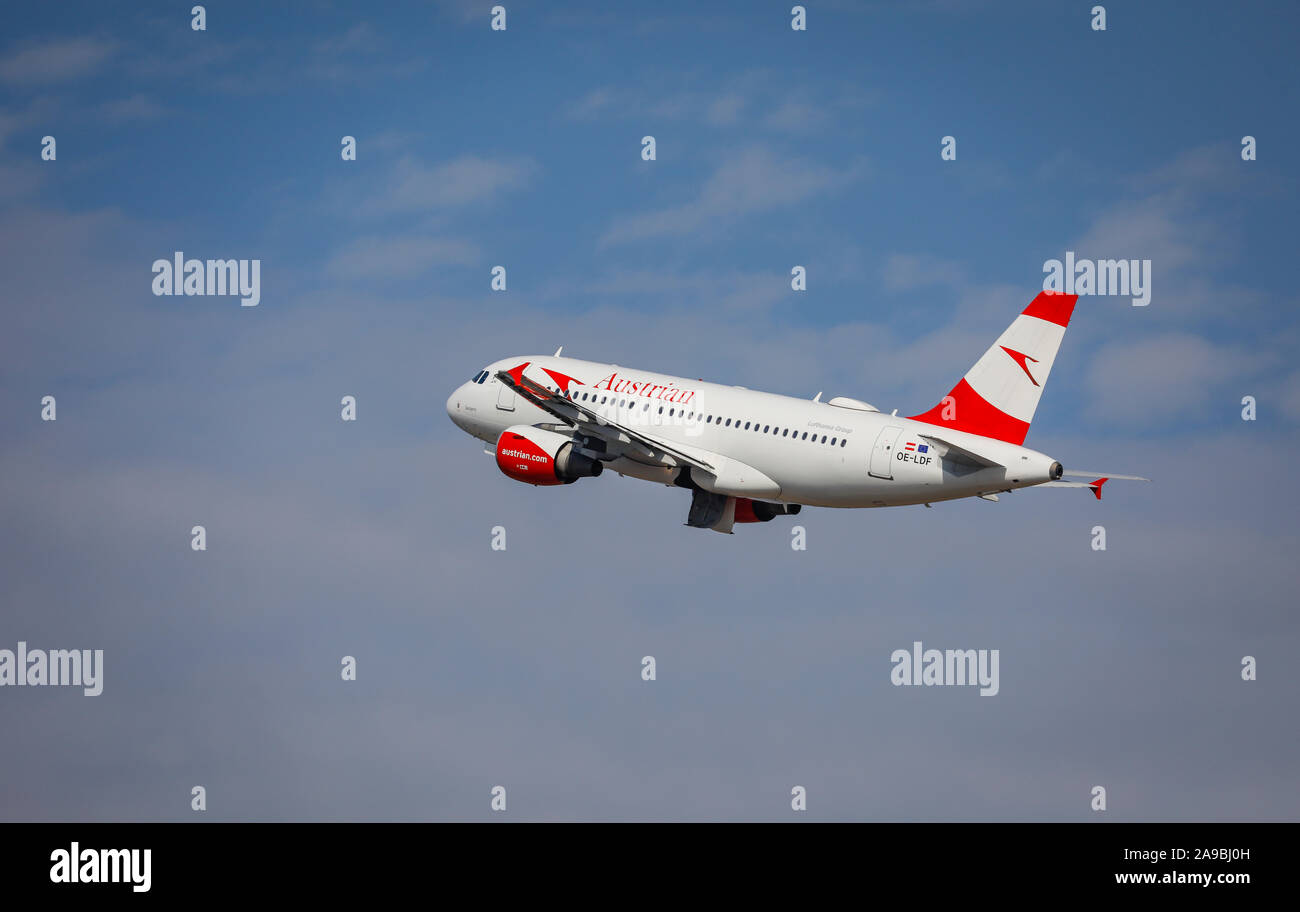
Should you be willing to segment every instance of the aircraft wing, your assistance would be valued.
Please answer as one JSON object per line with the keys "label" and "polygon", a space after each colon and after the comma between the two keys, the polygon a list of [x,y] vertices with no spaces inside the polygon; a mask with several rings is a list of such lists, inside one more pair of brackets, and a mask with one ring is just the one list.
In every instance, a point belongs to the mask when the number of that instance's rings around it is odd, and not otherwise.
{"label": "aircraft wing", "polygon": [[551,389],[526,374],[527,363],[511,371],[498,371],[496,377],[526,400],[564,422],[587,433],[617,444],[632,443],[645,452],[645,458],[657,461],[660,454],[666,454],[683,464],[700,468],[711,473],[719,471],[712,462],[716,457],[710,451],[678,444],[669,444],[641,429],[634,429],[606,417]]}

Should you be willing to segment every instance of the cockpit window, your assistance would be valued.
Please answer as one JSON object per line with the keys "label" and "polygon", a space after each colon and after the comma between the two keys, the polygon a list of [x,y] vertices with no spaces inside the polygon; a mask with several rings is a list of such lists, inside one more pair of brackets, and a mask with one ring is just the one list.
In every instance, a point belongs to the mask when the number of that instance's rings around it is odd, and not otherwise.
{"label": "cockpit window", "polygon": [[471,382],[481,384],[486,380],[490,372],[485,369],[476,374]]}

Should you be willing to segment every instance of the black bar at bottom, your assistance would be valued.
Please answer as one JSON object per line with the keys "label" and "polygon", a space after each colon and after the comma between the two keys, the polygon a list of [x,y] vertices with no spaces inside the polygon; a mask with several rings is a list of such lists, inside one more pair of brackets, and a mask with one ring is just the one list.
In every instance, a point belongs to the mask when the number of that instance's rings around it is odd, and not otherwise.
{"label": "black bar at bottom", "polygon": [[326,900],[378,897],[412,889],[430,899],[469,887],[490,900],[519,894],[542,900],[560,890],[575,896],[610,887],[629,901],[649,894],[691,896],[700,890],[765,896],[789,890],[814,895],[849,887],[856,896],[887,898],[902,889],[924,897],[1104,894],[1182,899],[1196,894],[1229,900],[1257,889],[1287,890],[1290,877],[1281,871],[1298,836],[1294,824],[533,824],[74,824],[0,824],[0,886],[7,898],[31,893],[91,900],[111,894],[195,898],[319,897]]}

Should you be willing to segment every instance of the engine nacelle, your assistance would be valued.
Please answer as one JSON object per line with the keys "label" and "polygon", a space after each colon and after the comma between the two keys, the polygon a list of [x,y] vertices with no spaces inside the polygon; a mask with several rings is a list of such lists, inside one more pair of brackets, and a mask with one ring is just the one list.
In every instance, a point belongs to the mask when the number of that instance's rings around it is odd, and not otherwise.
{"label": "engine nacelle", "polygon": [[559,433],[525,425],[508,427],[500,436],[496,446],[496,462],[501,471],[512,479],[535,485],[554,485],[571,483],[582,477],[595,477],[600,475],[604,467],[602,462],[578,452],[571,437]]}
{"label": "engine nacelle", "polygon": [[796,504],[781,504],[762,501],[757,501],[747,498],[735,498],[734,521],[738,523],[755,522],[769,522],[778,515],[795,515],[799,513],[802,505]]}

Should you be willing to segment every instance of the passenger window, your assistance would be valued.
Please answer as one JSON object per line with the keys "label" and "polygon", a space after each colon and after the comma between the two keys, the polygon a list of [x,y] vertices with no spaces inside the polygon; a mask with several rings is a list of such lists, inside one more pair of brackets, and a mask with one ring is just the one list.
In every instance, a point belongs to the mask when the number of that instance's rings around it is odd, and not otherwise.
{"label": "passenger window", "polygon": [[831,438],[830,442],[832,446],[836,446],[837,438]]}
{"label": "passenger window", "polygon": [[789,429],[784,429],[782,433],[783,438],[784,437],[788,436],[789,432]]}
{"label": "passenger window", "polygon": [[763,433],[768,433],[770,426],[765,425],[763,429]]}
{"label": "passenger window", "polygon": [[847,439],[843,439],[840,441],[840,445],[842,448],[846,446],[847,442]]}

